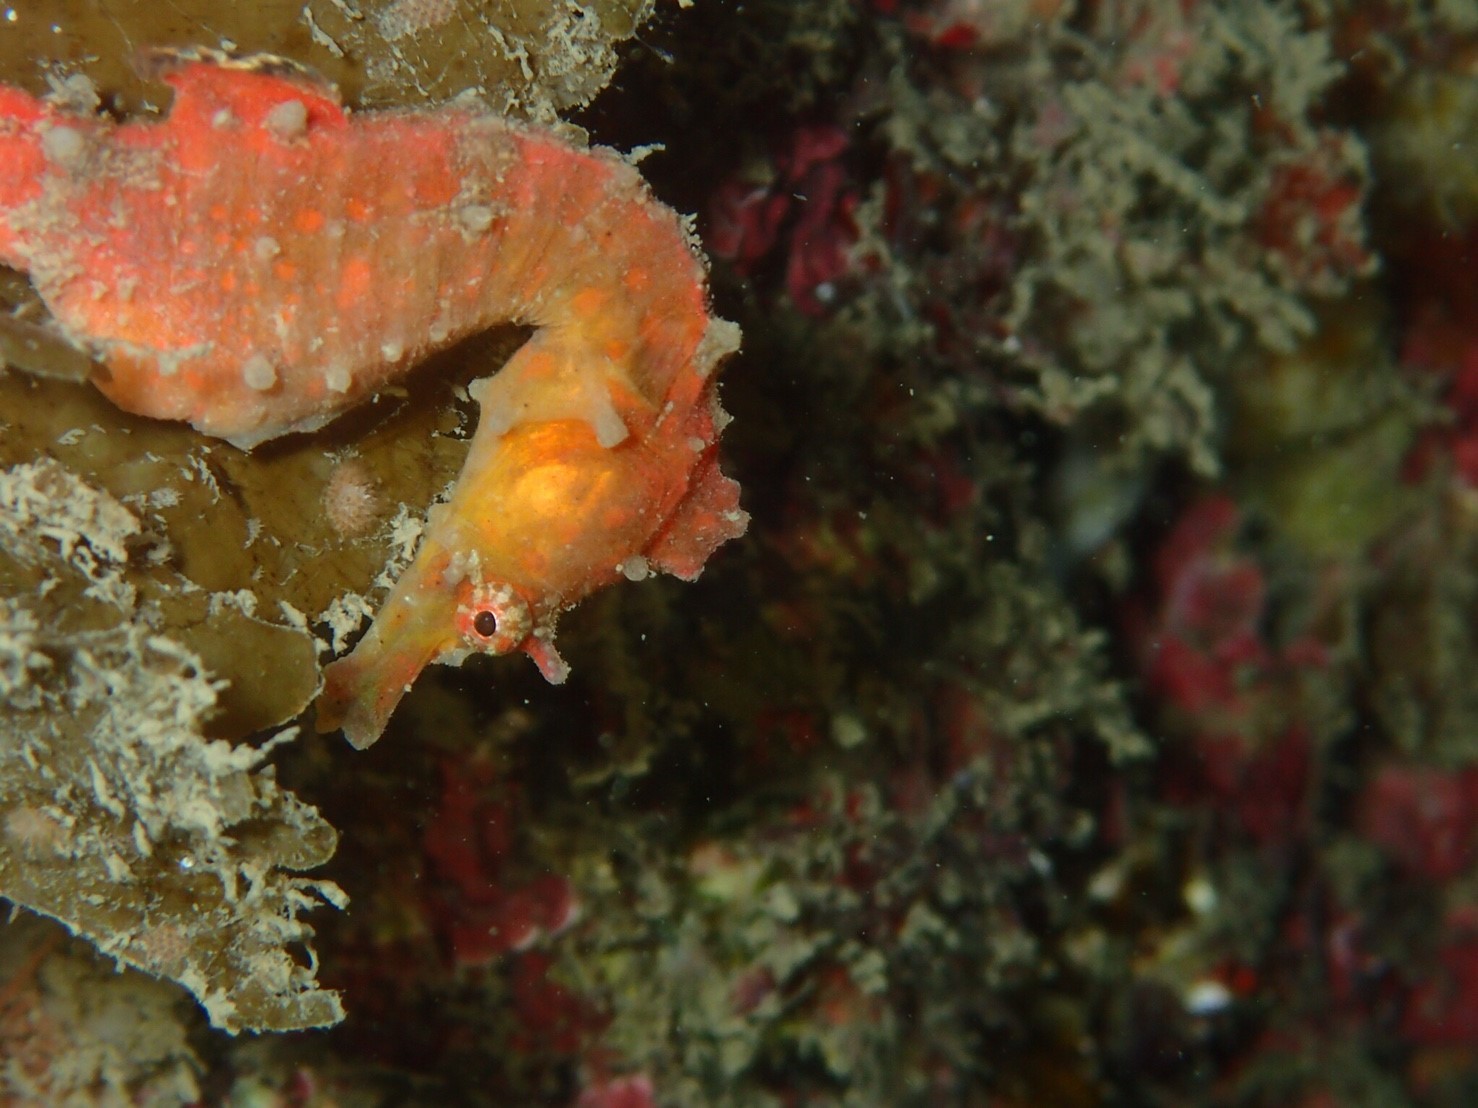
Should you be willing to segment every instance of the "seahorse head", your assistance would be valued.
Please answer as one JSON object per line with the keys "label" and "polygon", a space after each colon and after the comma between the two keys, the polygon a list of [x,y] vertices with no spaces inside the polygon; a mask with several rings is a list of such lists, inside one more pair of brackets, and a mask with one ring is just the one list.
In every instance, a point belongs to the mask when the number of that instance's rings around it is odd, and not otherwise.
{"label": "seahorse head", "polygon": [[473,653],[500,655],[522,651],[530,656],[547,679],[556,684],[566,679],[568,668],[553,646],[554,612],[539,611],[538,601],[507,582],[489,579],[477,573],[477,560],[446,556],[434,550],[424,550],[397,582],[369,630],[349,654],[325,668],[325,686],[319,700],[316,727],[321,733],[341,728],[352,745],[364,749],[379,737],[400,700],[427,664],[458,665]]}
{"label": "seahorse head", "polygon": [[[455,623],[464,650],[499,655],[510,653],[523,647],[535,630],[534,620],[528,603],[510,586],[504,583],[480,581],[475,584],[466,581],[459,591],[460,602],[456,608]],[[437,661],[452,661],[439,655]]]}

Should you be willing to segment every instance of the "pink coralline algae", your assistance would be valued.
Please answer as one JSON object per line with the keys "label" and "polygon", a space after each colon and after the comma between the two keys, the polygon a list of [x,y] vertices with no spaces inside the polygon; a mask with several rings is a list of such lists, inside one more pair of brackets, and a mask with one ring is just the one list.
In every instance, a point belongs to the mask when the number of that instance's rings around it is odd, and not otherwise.
{"label": "pink coralline algae", "polygon": [[1451,772],[1432,767],[1398,764],[1383,765],[1366,786],[1360,801],[1360,822],[1364,836],[1381,848],[1407,875],[1426,881],[1439,882],[1453,880],[1470,869],[1478,850],[1478,767]]}
{"label": "pink coralline algae", "polygon": [[1189,508],[1155,553],[1152,565],[1158,604],[1153,616],[1135,608],[1130,615],[1131,638],[1138,643],[1140,667],[1150,690],[1178,709],[1200,716],[1216,713],[1235,718],[1243,713],[1240,676],[1243,669],[1265,667],[1271,656],[1261,638],[1259,624],[1265,603],[1266,585],[1262,571],[1254,561],[1237,553],[1232,541],[1240,524],[1240,513],[1230,498],[1212,497]]}
{"label": "pink coralline algae", "polygon": [[1237,549],[1236,536],[1242,525],[1242,514],[1230,497],[1209,496],[1188,508],[1151,559],[1155,605],[1131,604],[1126,619],[1130,640],[1136,646],[1140,668],[1149,689],[1169,705],[1207,725],[1220,721],[1229,723],[1247,716],[1259,693],[1259,679],[1273,676],[1277,671],[1323,667],[1327,662],[1325,648],[1314,638],[1302,637],[1278,649],[1264,639],[1263,622],[1266,616],[1267,586],[1262,566]]}
{"label": "pink coralline algae", "polygon": [[1412,480],[1424,478],[1439,465],[1446,465],[1466,488],[1478,488],[1478,285],[1471,280],[1472,257],[1478,252],[1478,232],[1463,236],[1442,236],[1424,245],[1420,252],[1426,268],[1414,293],[1402,345],[1401,362],[1424,387],[1438,382],[1447,418],[1423,431],[1409,456],[1405,475]]}
{"label": "pink coralline algae", "polygon": [[1444,923],[1445,936],[1436,954],[1436,965],[1431,973],[1415,985],[1408,996],[1401,1028],[1402,1036],[1416,1045],[1438,1048],[1478,1048],[1478,908],[1454,909]]}
{"label": "pink coralline algae", "polygon": [[552,873],[521,880],[509,871],[515,844],[516,797],[513,786],[502,786],[493,780],[490,767],[449,762],[442,767],[441,805],[423,835],[423,849],[438,882],[428,895],[427,916],[455,966],[486,965],[502,954],[525,949],[541,936],[557,934],[578,917],[578,904],[568,879]]}
{"label": "pink coralline algae", "polygon": [[576,1108],[656,1108],[657,1101],[652,1081],[644,1075],[635,1075],[611,1080],[588,1086],[582,1092],[576,1103]]}
{"label": "pink coralline algae", "polygon": [[872,7],[879,15],[899,18],[910,35],[939,50],[958,51],[998,46],[1016,36],[1024,25],[1038,24],[1053,17],[1063,8],[1063,0],[1017,0],[1007,3],[997,0],[872,0]]}
{"label": "pink coralline algae", "polygon": [[510,968],[510,983],[517,1028],[510,1039],[510,1046],[517,1052],[527,1054],[549,1053],[575,1055],[604,1029],[609,1020],[583,997],[551,978],[552,957],[540,951],[530,951],[517,956]]}
{"label": "pink coralline algae", "polygon": [[852,268],[850,254],[859,234],[853,217],[859,197],[841,160],[849,145],[846,133],[832,124],[803,124],[790,135],[785,152],[775,159],[772,178],[758,183],[739,177],[720,186],[709,208],[709,248],[717,256],[733,262],[738,272],[753,276],[779,249],[784,255],[784,283],[792,301],[805,314],[816,317],[826,315],[836,303],[840,283]]}
{"label": "pink coralline algae", "polygon": [[1243,831],[1257,844],[1271,845],[1288,841],[1306,832],[1310,823],[1309,790],[1313,782],[1309,737],[1305,727],[1294,725],[1265,743],[1255,744],[1242,735],[1197,738],[1195,747],[1196,765],[1194,774],[1169,773],[1165,793],[1167,801],[1193,807],[1203,796],[1233,816]]}
{"label": "pink coralline algae", "polygon": [[[1326,134],[1313,154],[1275,166],[1256,223],[1256,236],[1268,252],[1269,258],[1303,287],[1315,292],[1332,294],[1345,286],[1351,274],[1369,273],[1374,259],[1364,242],[1364,186],[1348,169],[1353,162],[1349,136]],[[1279,125],[1270,119],[1266,126],[1275,130]]]}
{"label": "pink coralline algae", "polygon": [[1165,789],[1170,802],[1191,806],[1208,799],[1231,814],[1252,839],[1269,844],[1290,837],[1307,824],[1311,750],[1308,728],[1298,720],[1297,678],[1328,666],[1324,645],[1308,636],[1278,648],[1266,639],[1267,583],[1262,567],[1237,547],[1243,517],[1232,499],[1214,495],[1189,506],[1152,558],[1153,604],[1131,603],[1126,615],[1128,638],[1135,648],[1146,692],[1158,702],[1165,722],[1188,740],[1167,762]]}
{"label": "pink coralline algae", "polygon": [[1441,444],[1450,456],[1453,470],[1461,481],[1470,488],[1478,487],[1478,339],[1461,352],[1461,359],[1453,374],[1444,401],[1451,414],[1451,422],[1447,427],[1435,432],[1428,446]]}

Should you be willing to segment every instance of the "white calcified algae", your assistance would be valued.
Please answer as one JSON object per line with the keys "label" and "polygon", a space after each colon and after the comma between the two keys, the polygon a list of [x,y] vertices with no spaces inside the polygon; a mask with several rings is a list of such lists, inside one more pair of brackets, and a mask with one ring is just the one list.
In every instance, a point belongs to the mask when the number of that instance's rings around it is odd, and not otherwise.
{"label": "white calcified algae", "polygon": [[[151,605],[140,601],[125,572],[141,538],[138,520],[123,504],[48,461],[0,472],[0,574],[12,595],[0,601],[0,896],[58,920],[119,961],[181,983],[200,1000],[213,1024],[228,1031],[302,1028],[332,1024],[343,1016],[336,996],[316,986],[313,966],[296,960],[287,947],[308,942],[313,930],[298,917],[321,902],[345,903],[335,885],[294,875],[331,857],[337,836],[317,811],[278,786],[264,749],[207,739],[201,729],[216,707],[220,687],[192,652],[151,627]],[[64,612],[56,612],[52,597],[68,597]],[[29,578],[34,589],[14,588]]]}

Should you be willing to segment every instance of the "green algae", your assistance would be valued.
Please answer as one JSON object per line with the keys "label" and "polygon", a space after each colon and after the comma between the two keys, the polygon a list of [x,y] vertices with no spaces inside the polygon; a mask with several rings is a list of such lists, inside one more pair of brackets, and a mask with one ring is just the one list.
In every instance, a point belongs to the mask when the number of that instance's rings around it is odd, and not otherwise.
{"label": "green algae", "polygon": [[1478,132],[1478,75],[1471,72],[1422,70],[1406,74],[1387,101],[1386,114],[1372,133],[1373,154],[1380,164],[1394,202],[1402,208],[1449,230],[1460,232],[1478,220],[1478,161],[1471,152],[1472,136]]}
{"label": "green algae", "polygon": [[1366,545],[1384,534],[1413,503],[1412,494],[1402,486],[1401,469],[1412,443],[1419,407],[1416,396],[1395,371],[1385,347],[1379,320],[1369,315],[1369,292],[1362,291],[1345,300],[1319,306],[1317,329],[1294,350],[1246,362],[1232,389],[1227,446],[1238,484],[1279,529],[1312,557],[1357,561]]}
{"label": "green algae", "polygon": [[1388,733],[1395,750],[1424,764],[1454,769],[1471,766],[1478,758],[1478,684],[1471,678],[1478,663],[1478,537],[1478,499],[1466,489],[1456,497],[1438,499],[1393,546],[1389,570],[1371,590],[1369,648],[1373,670],[1372,707]]}

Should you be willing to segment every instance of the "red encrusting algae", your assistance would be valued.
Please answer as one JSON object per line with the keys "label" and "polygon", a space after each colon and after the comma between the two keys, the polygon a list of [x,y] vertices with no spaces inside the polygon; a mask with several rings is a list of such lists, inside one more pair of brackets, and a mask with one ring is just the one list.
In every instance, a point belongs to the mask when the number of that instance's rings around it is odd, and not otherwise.
{"label": "red encrusting algae", "polygon": [[653,198],[636,170],[611,151],[585,149],[468,106],[349,115],[330,88],[288,67],[187,59],[166,75],[176,100],[163,121],[121,123],[71,112],[10,87],[0,91],[0,261],[27,271],[63,333],[103,363],[94,383],[123,409],[183,421],[244,448],[289,432],[314,430],[401,376],[432,351],[501,322],[526,323],[537,331],[499,373],[472,386],[482,414],[464,470],[446,505],[433,511],[422,546],[357,649],[329,667],[317,714],[320,730],[342,729],[357,747],[374,742],[414,677],[431,661],[457,663],[471,651],[528,653],[554,682],[567,672],[551,641],[557,614],[604,584],[661,569],[691,580],[715,547],[746,529],[736,484],[719,473],[715,444],[726,417],[718,405],[712,370],[738,346],[738,328],[708,314],[705,268],[680,217]]}

